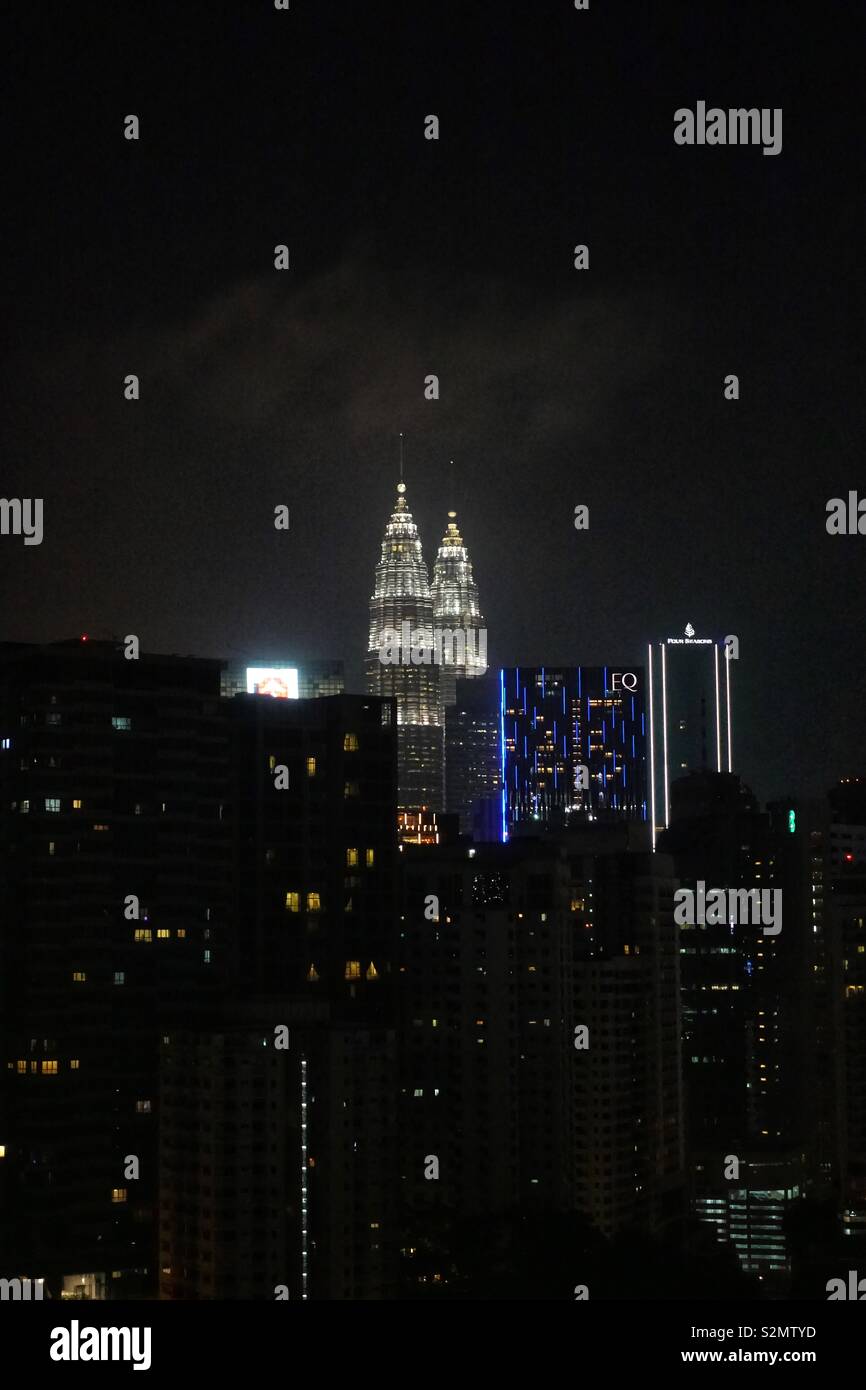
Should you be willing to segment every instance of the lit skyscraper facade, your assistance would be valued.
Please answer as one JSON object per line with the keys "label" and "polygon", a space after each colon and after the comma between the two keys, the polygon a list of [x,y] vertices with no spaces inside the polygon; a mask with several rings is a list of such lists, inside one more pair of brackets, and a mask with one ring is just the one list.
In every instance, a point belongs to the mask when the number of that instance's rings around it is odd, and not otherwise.
{"label": "lit skyscraper facade", "polygon": [[500,672],[500,734],[502,769],[502,838],[507,838],[511,826],[540,821],[551,828],[566,827],[571,817],[647,820],[645,679],[642,667],[577,667],[511,667]]}
{"label": "lit skyscraper facade", "polygon": [[440,632],[454,635],[442,639],[442,660],[440,678],[443,705],[447,708],[455,704],[456,679],[483,675],[487,668],[486,631],[479,607],[478,592],[467,550],[456,523],[456,512],[450,510],[448,526],[439,548],[434,566],[432,587],[435,625]]}
{"label": "lit skyscraper facade", "polygon": [[735,636],[719,641],[711,637],[699,637],[689,622],[682,636],[671,637],[648,647],[650,738],[650,814],[654,832],[670,824],[670,782],[692,771],[733,772],[732,665],[738,654]]}
{"label": "lit skyscraper facade", "polygon": [[366,668],[368,693],[396,699],[398,726],[398,806],[401,811],[416,811],[424,806],[440,811],[444,803],[443,771],[444,749],[440,670],[433,653],[433,597],[417,527],[407,504],[405,483],[400,482],[395,507],[386,526],[370,606],[370,622]]}
{"label": "lit skyscraper facade", "polygon": [[[491,678],[481,681],[487,670],[487,632],[479,606],[478,591],[468,553],[457,525],[455,512],[450,510],[447,529],[438,551],[433,573],[434,616],[441,647],[440,679],[444,711],[445,737],[445,795],[447,811],[459,814],[461,832],[475,833],[473,810],[477,802],[499,791],[498,699],[490,699],[495,690]],[[477,692],[472,686],[478,680]]]}

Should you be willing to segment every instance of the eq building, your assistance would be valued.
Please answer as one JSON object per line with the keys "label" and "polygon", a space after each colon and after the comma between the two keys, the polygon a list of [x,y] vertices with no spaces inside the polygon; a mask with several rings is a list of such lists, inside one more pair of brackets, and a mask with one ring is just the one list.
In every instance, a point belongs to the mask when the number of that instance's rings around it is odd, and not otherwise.
{"label": "eq building", "polygon": [[647,731],[645,677],[642,667],[608,666],[508,667],[500,671],[501,838],[505,840],[518,825],[559,829],[586,820],[648,820]]}

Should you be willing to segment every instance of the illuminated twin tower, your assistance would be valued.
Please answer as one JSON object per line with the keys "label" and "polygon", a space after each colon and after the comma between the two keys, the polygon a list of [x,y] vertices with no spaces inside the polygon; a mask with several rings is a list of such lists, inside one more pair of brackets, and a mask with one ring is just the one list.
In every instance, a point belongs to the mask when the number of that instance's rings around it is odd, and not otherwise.
{"label": "illuminated twin tower", "polygon": [[487,665],[486,635],[471,564],[452,510],[435,562],[431,585],[418,531],[406,499],[406,484],[398,483],[396,503],[385,529],[371,600],[366,670],[368,693],[396,698],[398,727],[398,805],[400,812],[439,811],[444,807],[444,727],[446,707],[454,704],[457,678],[483,675]]}

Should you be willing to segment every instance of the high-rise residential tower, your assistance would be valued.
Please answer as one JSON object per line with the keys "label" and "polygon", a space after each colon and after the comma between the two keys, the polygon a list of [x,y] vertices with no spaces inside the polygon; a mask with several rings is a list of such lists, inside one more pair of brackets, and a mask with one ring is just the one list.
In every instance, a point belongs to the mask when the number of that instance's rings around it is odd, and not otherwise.
{"label": "high-rise residential tower", "polygon": [[405,483],[399,482],[396,504],[385,529],[370,605],[370,623],[366,667],[368,693],[396,699],[398,731],[398,806],[401,811],[417,811],[423,806],[441,811],[444,803],[443,774],[444,749],[440,671],[433,636],[434,617],[432,593],[418,530],[407,504]]}
{"label": "high-rise residential tower", "polygon": [[155,1286],[159,1046],[178,1024],[195,1029],[216,1009],[229,977],[232,854],[228,730],[218,661],[144,653],[127,661],[121,643],[81,639],[48,644],[0,643],[0,860],[0,1039],[5,1057],[0,1074],[0,1277],[45,1277],[51,1297],[126,1298],[152,1294]]}
{"label": "high-rise residential tower", "polygon": [[672,857],[679,884],[697,894],[715,889],[778,892],[778,934],[767,934],[729,908],[718,921],[699,911],[679,928],[684,1084],[692,1209],[700,1219],[715,1226],[718,1239],[735,1247],[742,1269],[760,1275],[768,1287],[785,1288],[792,1261],[786,1214],[816,1178],[815,1156],[826,1107],[818,1093],[820,1057],[816,1056],[816,1007],[821,1008],[826,956],[812,841],[805,814],[798,831],[797,811],[782,801],[762,813],[755,797],[734,773],[695,770],[670,786],[670,826],[657,845]]}

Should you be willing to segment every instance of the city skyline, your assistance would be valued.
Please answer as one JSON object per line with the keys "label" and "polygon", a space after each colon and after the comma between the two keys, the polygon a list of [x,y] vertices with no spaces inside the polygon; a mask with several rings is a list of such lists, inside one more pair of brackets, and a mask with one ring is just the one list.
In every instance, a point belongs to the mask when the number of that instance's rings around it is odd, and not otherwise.
{"label": "city skyline", "polygon": [[[284,1347],[293,1304],[311,1301],[567,1301],[600,1365],[698,1360],[703,1336],[733,1343],[720,1359],[824,1360],[841,1327],[815,1304],[866,1298],[866,693],[862,206],[859,96],[865,31],[857,7],[746,0],[528,5],[299,0],[78,8],[50,0],[11,12],[6,48],[6,232],[0,447],[0,1303],[25,1301],[59,1324],[54,1358],[133,1361],[162,1368],[177,1356],[165,1304],[212,1304],[174,1317],[175,1333],[200,1317],[207,1361]],[[42,1333],[13,1318],[38,1362]]]}
{"label": "city skyline", "polygon": [[[818,44],[811,10],[736,4],[728,22],[673,0],[665,28],[650,11],[516,15],[491,26],[459,7],[460,54],[445,42],[450,9],[395,19],[386,40],[369,15],[350,13],[335,35],[328,11],[220,17],[195,2],[173,18],[173,44],[135,13],[105,21],[71,70],[60,13],[12,18],[10,101],[38,156],[10,150],[9,193],[15,238],[4,345],[6,494],[46,499],[42,545],[2,538],[0,574],[7,600],[4,637],[45,640],[84,631],[137,632],[151,650],[233,655],[293,643],[299,658],[353,655],[365,626],[369,566],[397,476],[401,432],[414,512],[430,544],[453,506],[468,537],[491,639],[490,666],[605,661],[614,631],[624,660],[637,660],[649,641],[685,627],[741,638],[741,761],[762,796],[814,792],[847,771],[847,748],[862,745],[855,692],[866,684],[866,651],[856,639],[865,562],[861,537],[827,534],[826,503],[855,489],[863,407],[853,348],[859,336],[856,184],[842,174],[854,152],[854,129],[810,98],[800,78],[804,53],[843,88],[858,47],[830,20]],[[785,113],[783,151],[676,146],[673,113],[700,100],[750,104]],[[308,56],[341,73],[324,111]],[[612,88],[597,57],[603,52],[634,82]],[[140,105],[140,141],[123,139],[123,118]],[[424,140],[426,113],[439,114],[440,140]],[[273,530],[273,507],[290,508],[290,530]],[[123,399],[128,372],[141,378],[140,400]],[[289,270],[274,269],[274,244],[289,246]],[[590,506],[589,530],[573,529],[576,505]],[[79,88],[99,91],[99,101],[80,113]],[[739,400],[725,400],[725,377],[739,374]],[[589,246],[589,269],[574,269],[576,244]],[[829,271],[852,294],[826,294]],[[416,52],[425,52],[424,73],[409,83]],[[52,218],[61,189],[62,239]],[[239,78],[231,54],[250,60]]]}

